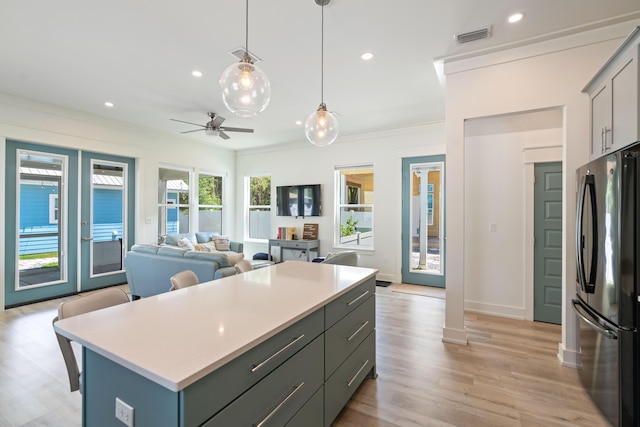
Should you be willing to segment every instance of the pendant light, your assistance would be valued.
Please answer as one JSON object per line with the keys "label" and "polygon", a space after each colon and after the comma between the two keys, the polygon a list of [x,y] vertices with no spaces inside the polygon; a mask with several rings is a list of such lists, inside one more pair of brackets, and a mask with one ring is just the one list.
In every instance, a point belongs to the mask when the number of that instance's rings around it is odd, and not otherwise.
{"label": "pendant light", "polygon": [[336,139],[338,135],[338,121],[334,114],[328,111],[323,97],[324,51],[324,6],[330,2],[330,0],[315,0],[316,3],[321,6],[322,13],[321,30],[321,102],[319,108],[308,117],[305,123],[305,135],[309,142],[319,147],[324,147],[333,143]]}
{"label": "pendant light", "polygon": [[246,0],[246,36],[245,51],[243,57],[239,63],[234,63],[226,69],[219,80],[219,84],[222,91],[222,96],[225,106],[233,113],[242,117],[253,117],[265,110],[268,105],[270,100],[271,90],[269,81],[266,75],[253,62],[248,50],[248,0]]}

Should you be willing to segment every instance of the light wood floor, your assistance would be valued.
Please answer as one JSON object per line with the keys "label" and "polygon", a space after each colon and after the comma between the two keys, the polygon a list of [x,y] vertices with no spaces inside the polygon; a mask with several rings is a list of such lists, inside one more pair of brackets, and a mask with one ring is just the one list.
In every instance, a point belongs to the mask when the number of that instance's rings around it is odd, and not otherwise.
{"label": "light wood floor", "polygon": [[[429,297],[421,295],[411,288],[394,284],[386,288],[377,287],[377,369],[379,377],[375,380],[366,380],[337,420],[335,426],[584,426],[596,427],[608,425],[591,402],[581,386],[575,370],[560,366],[556,357],[560,326],[471,314],[465,316],[469,343],[466,347],[441,342],[445,300],[429,290]],[[81,395],[69,392],[65,369],[51,325],[59,299],[0,312],[0,427],[30,426],[51,426],[72,427],[81,425]]]}

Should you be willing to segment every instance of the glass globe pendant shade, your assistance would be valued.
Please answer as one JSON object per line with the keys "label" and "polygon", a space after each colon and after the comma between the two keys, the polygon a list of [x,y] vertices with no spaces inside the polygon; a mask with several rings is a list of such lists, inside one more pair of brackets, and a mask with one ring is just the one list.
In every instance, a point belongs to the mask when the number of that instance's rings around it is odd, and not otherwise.
{"label": "glass globe pendant shade", "polygon": [[326,105],[322,102],[316,112],[312,113],[307,119],[305,123],[305,135],[309,142],[319,147],[324,147],[333,143],[336,139],[338,135],[339,127],[337,118],[330,112],[326,110]]}
{"label": "glass globe pendant shade", "polygon": [[233,64],[226,69],[219,80],[219,84],[222,91],[222,96],[225,106],[233,113],[242,117],[254,117],[266,109],[270,101],[271,91],[269,80],[262,70],[257,67],[245,52],[245,57],[238,63]]}

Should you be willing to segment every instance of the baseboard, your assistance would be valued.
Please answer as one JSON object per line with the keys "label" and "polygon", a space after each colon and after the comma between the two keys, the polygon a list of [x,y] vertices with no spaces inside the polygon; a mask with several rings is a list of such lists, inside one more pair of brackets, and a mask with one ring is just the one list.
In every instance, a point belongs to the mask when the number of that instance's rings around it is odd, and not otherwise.
{"label": "baseboard", "polygon": [[558,351],[557,356],[562,366],[573,368],[582,368],[581,357],[581,353],[571,350],[567,350],[562,343],[558,343]]}
{"label": "baseboard", "polygon": [[470,301],[466,300],[464,304],[465,311],[491,315],[521,320],[525,320],[525,309],[522,307],[517,307],[492,304]]}
{"label": "baseboard", "polygon": [[380,274],[380,273],[376,275],[376,280],[381,281],[394,283],[398,283],[400,282],[394,279],[396,279],[394,275],[388,274]]}
{"label": "baseboard", "polygon": [[450,328],[443,326],[443,332],[442,341],[446,343],[456,344],[461,345],[467,345],[468,341],[466,332],[466,328],[462,329],[458,329]]}

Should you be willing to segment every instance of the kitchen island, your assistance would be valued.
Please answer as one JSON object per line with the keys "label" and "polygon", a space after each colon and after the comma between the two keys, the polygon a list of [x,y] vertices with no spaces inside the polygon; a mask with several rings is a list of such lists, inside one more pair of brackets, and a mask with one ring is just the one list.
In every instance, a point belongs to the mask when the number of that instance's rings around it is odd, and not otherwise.
{"label": "kitchen island", "polygon": [[121,402],[117,408],[133,408],[132,424],[138,427],[185,426],[297,425],[329,426],[364,379],[375,375],[375,269],[291,261],[272,266],[59,321],[54,326],[57,332],[83,345],[83,426],[126,426],[115,418],[117,399]]}

